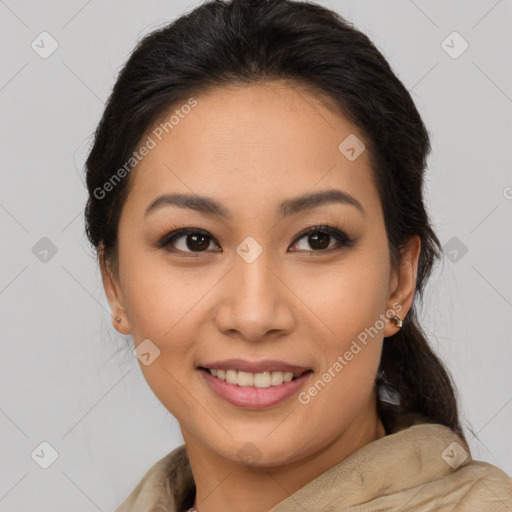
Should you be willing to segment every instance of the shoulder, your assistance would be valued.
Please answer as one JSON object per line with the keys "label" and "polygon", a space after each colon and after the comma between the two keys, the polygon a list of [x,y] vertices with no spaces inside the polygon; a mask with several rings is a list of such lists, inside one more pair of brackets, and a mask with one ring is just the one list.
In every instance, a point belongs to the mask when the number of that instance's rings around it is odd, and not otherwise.
{"label": "shoulder", "polygon": [[[420,496],[430,496],[430,499],[438,499],[442,506],[440,510],[447,510],[451,507],[458,510],[502,511],[511,510],[512,500],[512,478],[499,468],[486,462],[473,459],[466,440],[447,426],[438,424],[417,413],[398,414],[396,409],[388,405],[379,411],[387,432],[387,440],[379,445],[382,450],[389,442],[390,448],[397,440],[403,449],[413,455],[405,466],[407,471],[423,471],[427,468],[431,468],[426,479],[413,492],[421,490]],[[411,510],[415,510],[416,500],[411,493]]]}
{"label": "shoulder", "polygon": [[443,497],[443,506],[447,509],[452,506],[454,510],[476,510],[488,512],[509,511],[512,505],[512,478],[499,468],[486,462],[471,459],[459,467],[452,473],[440,479],[428,483],[426,493],[431,492],[435,495]]}

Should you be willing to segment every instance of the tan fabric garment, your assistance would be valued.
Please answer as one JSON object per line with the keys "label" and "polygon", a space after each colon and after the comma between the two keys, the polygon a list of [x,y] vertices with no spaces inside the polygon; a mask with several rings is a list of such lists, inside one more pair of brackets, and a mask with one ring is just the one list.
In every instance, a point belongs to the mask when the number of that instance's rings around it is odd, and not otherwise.
{"label": "tan fabric garment", "polygon": [[[485,512],[512,511],[512,479],[500,469],[487,463],[472,460],[470,455],[461,465],[456,464],[458,454],[465,444],[450,428],[437,424],[422,423],[409,426],[368,444],[337,465],[327,471],[274,507],[268,512],[385,512],[412,511],[416,512],[439,511]],[[154,464],[116,512],[182,512],[193,504],[195,487],[184,444]]]}

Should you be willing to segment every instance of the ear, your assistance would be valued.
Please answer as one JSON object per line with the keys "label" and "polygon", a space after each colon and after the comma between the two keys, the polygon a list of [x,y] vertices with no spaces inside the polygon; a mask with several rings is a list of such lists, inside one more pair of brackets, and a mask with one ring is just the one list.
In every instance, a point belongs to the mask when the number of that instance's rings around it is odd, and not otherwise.
{"label": "ear", "polygon": [[[402,260],[398,269],[392,269],[390,292],[388,299],[386,316],[389,318],[393,315],[397,316],[403,321],[412,306],[416,285],[419,258],[421,246],[421,241],[419,236],[415,235],[409,239],[405,247],[401,250]],[[394,322],[387,320],[384,330],[384,337],[392,336],[398,332],[399,328]]]}
{"label": "ear", "polygon": [[131,328],[124,305],[124,301],[118,277],[116,273],[112,267],[111,262],[106,260],[104,256],[104,251],[101,245],[98,250],[98,258],[101,271],[103,286],[111,309],[112,319],[112,324],[117,331],[122,334],[131,334]]}

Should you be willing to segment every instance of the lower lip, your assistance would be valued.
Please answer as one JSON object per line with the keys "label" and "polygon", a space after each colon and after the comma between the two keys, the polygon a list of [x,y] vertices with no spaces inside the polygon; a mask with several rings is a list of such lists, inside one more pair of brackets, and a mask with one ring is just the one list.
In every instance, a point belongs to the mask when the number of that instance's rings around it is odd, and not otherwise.
{"label": "lower lip", "polygon": [[236,406],[244,408],[257,409],[273,406],[282,402],[297,393],[299,390],[309,378],[312,373],[310,370],[306,372],[296,379],[282,384],[278,386],[273,386],[265,388],[249,387],[244,387],[229,383],[211,375],[206,369],[199,368],[199,370],[210,387],[215,393],[228,402]]}

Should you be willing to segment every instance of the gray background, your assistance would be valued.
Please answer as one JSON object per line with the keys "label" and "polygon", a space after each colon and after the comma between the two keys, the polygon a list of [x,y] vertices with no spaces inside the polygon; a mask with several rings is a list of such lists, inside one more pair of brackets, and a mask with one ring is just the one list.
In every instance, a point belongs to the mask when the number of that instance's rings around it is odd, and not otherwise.
{"label": "gray background", "polygon": [[[176,421],[155,398],[143,378],[134,356],[120,349],[126,340],[112,328],[95,260],[84,236],[82,211],[87,194],[83,185],[83,164],[90,139],[121,66],[140,37],[197,4],[189,1],[37,1],[0,0],[1,32],[1,165],[0,218],[2,228],[0,294],[2,330],[0,424],[1,430],[0,511],[113,511],[153,463],[183,441]],[[512,96],[511,55],[512,0],[320,1],[345,16],[375,41],[413,97],[432,135],[433,152],[429,160],[428,198],[430,212],[448,258],[431,281],[422,318],[435,348],[452,371],[460,392],[463,418],[478,434],[478,440],[468,433],[474,458],[491,462],[512,475],[511,307],[512,216],[511,129]],[[30,45],[45,30],[58,42],[58,49],[44,60]],[[44,470],[30,456],[45,441],[55,448],[59,458]],[[448,36],[456,30],[470,46],[455,59],[463,42]],[[51,251],[46,236],[58,251]]]}

